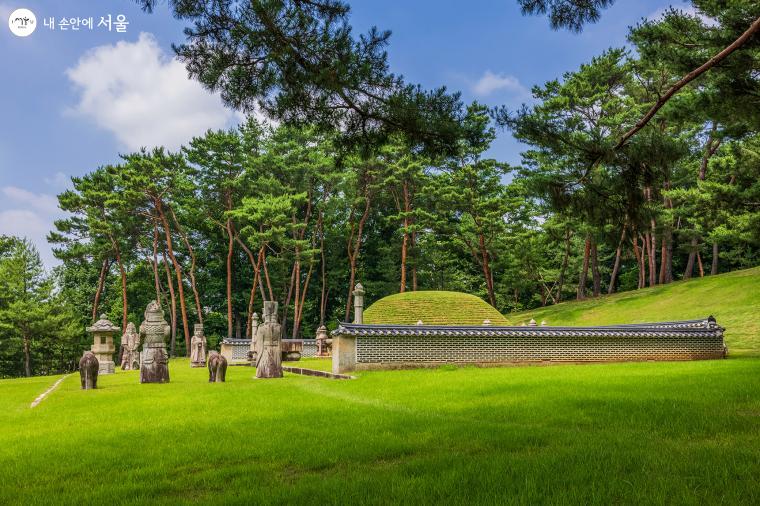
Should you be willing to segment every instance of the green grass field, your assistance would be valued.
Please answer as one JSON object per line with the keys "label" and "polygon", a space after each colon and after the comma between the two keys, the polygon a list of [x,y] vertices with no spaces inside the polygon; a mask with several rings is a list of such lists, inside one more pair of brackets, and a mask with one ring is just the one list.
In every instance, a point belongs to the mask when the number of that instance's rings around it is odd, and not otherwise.
{"label": "green grass field", "polygon": [[[229,504],[386,504],[390,503],[553,504],[760,504],[760,359],[746,353],[715,361],[483,368],[446,366],[436,369],[361,372],[356,380],[333,380],[288,374],[281,380],[255,380],[250,367],[229,367],[227,384],[207,384],[207,370],[190,368],[186,360],[172,360],[170,385],[140,385],[136,370],[100,377],[98,391],[80,391],[78,375],[71,375],[34,410],[28,405],[59,378],[49,377],[0,381],[0,467],[3,471],[0,504],[163,504],[215,502]],[[713,313],[728,330],[729,346],[751,351],[759,349],[757,327],[758,269],[511,316],[513,323],[532,317],[553,323],[607,323],[697,317]],[[294,365],[328,370],[329,360],[306,359]]]}
{"label": "green grass field", "polygon": [[283,503],[336,504],[369,503],[538,503],[759,503],[760,495],[760,360],[744,358],[703,362],[495,368],[450,368],[362,373],[358,380],[332,380],[292,375],[280,380],[253,380],[250,367],[231,367],[226,384],[207,384],[204,370],[190,369],[184,360],[172,361],[170,385],[139,385],[137,371],[100,377],[101,390],[79,391],[78,377],[72,376],[37,407],[30,410],[29,403],[57,378],[1,381],[0,392],[4,407],[0,416],[0,464],[3,470],[0,504],[197,503],[211,501],[254,504]]}
{"label": "green grass field", "polygon": [[383,298],[368,307],[364,313],[364,323],[373,324],[389,323],[414,325],[420,320],[427,325],[481,325],[485,319],[490,319],[493,325],[507,325],[507,319],[495,309],[477,296],[458,292],[440,291],[417,291],[391,295]]}
{"label": "green grass field", "polygon": [[713,315],[721,326],[726,327],[725,340],[732,355],[760,355],[760,267],[730,273],[618,294],[579,302],[568,302],[544,308],[506,315],[510,325],[518,325],[533,318],[538,322],[545,320],[548,325],[594,325],[648,322],[700,318]]}

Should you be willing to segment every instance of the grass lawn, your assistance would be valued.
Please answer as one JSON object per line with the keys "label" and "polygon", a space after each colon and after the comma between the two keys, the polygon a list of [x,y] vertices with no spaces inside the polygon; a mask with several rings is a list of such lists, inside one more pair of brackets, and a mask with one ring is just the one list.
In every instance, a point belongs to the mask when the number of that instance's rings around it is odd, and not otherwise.
{"label": "grass lawn", "polygon": [[207,370],[189,368],[186,360],[172,361],[170,385],[139,385],[137,371],[100,377],[100,390],[82,391],[74,374],[34,410],[28,404],[58,378],[0,381],[0,467],[3,471],[0,504],[21,503],[107,504],[152,502],[159,504],[218,502],[255,504],[278,503],[342,504],[361,503],[538,503],[760,503],[760,360],[746,357],[718,361],[503,368],[455,368],[361,373],[358,380],[331,380],[289,374],[282,380],[254,380],[251,367],[230,367],[226,384],[207,384]]}
{"label": "grass lawn", "polygon": [[304,357],[299,360],[294,362],[283,362],[284,366],[298,367],[315,370],[326,371],[330,372],[332,369],[332,362],[331,358]]}
{"label": "grass lawn", "polygon": [[726,328],[725,339],[731,355],[760,355],[760,267],[729,273],[601,297],[580,302],[568,302],[540,309],[508,314],[509,324],[518,325],[533,318],[540,323],[543,319],[550,325],[594,325],[647,322],[701,318],[711,315],[716,317],[718,324]]}

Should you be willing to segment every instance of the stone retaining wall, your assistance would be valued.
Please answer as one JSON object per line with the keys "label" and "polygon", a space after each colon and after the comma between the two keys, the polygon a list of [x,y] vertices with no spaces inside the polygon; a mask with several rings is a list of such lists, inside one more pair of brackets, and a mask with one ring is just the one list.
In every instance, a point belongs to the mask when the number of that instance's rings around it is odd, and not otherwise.
{"label": "stone retaining wall", "polygon": [[726,350],[723,339],[723,329],[716,324],[714,318],[679,322],[669,322],[599,327],[504,327],[484,326],[462,327],[405,326],[342,324],[333,333],[333,372],[340,373],[353,370],[451,363],[582,362],[713,359],[725,357]]}

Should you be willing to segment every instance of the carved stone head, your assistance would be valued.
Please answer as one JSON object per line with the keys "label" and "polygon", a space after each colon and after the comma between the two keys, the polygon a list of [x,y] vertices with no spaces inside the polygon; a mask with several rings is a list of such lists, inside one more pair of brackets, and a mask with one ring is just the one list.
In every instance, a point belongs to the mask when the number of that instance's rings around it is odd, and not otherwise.
{"label": "carved stone head", "polygon": [[164,315],[163,311],[157,301],[153,300],[148,305],[144,314],[145,320],[149,322],[164,322]]}
{"label": "carved stone head", "polygon": [[264,323],[276,323],[277,318],[278,306],[278,302],[274,301],[265,301],[263,310],[264,316]]}

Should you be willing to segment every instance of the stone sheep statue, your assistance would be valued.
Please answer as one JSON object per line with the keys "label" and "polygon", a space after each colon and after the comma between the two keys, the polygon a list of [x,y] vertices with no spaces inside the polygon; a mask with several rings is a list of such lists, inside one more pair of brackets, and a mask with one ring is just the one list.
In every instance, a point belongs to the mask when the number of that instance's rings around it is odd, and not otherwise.
{"label": "stone sheep statue", "polygon": [[81,383],[81,389],[97,389],[97,381],[99,369],[99,363],[95,355],[92,351],[86,351],[80,360],[79,364],[79,368]]}
{"label": "stone sheep statue", "polygon": [[225,382],[227,366],[227,359],[217,351],[213,350],[209,352],[208,358],[209,382]]}

